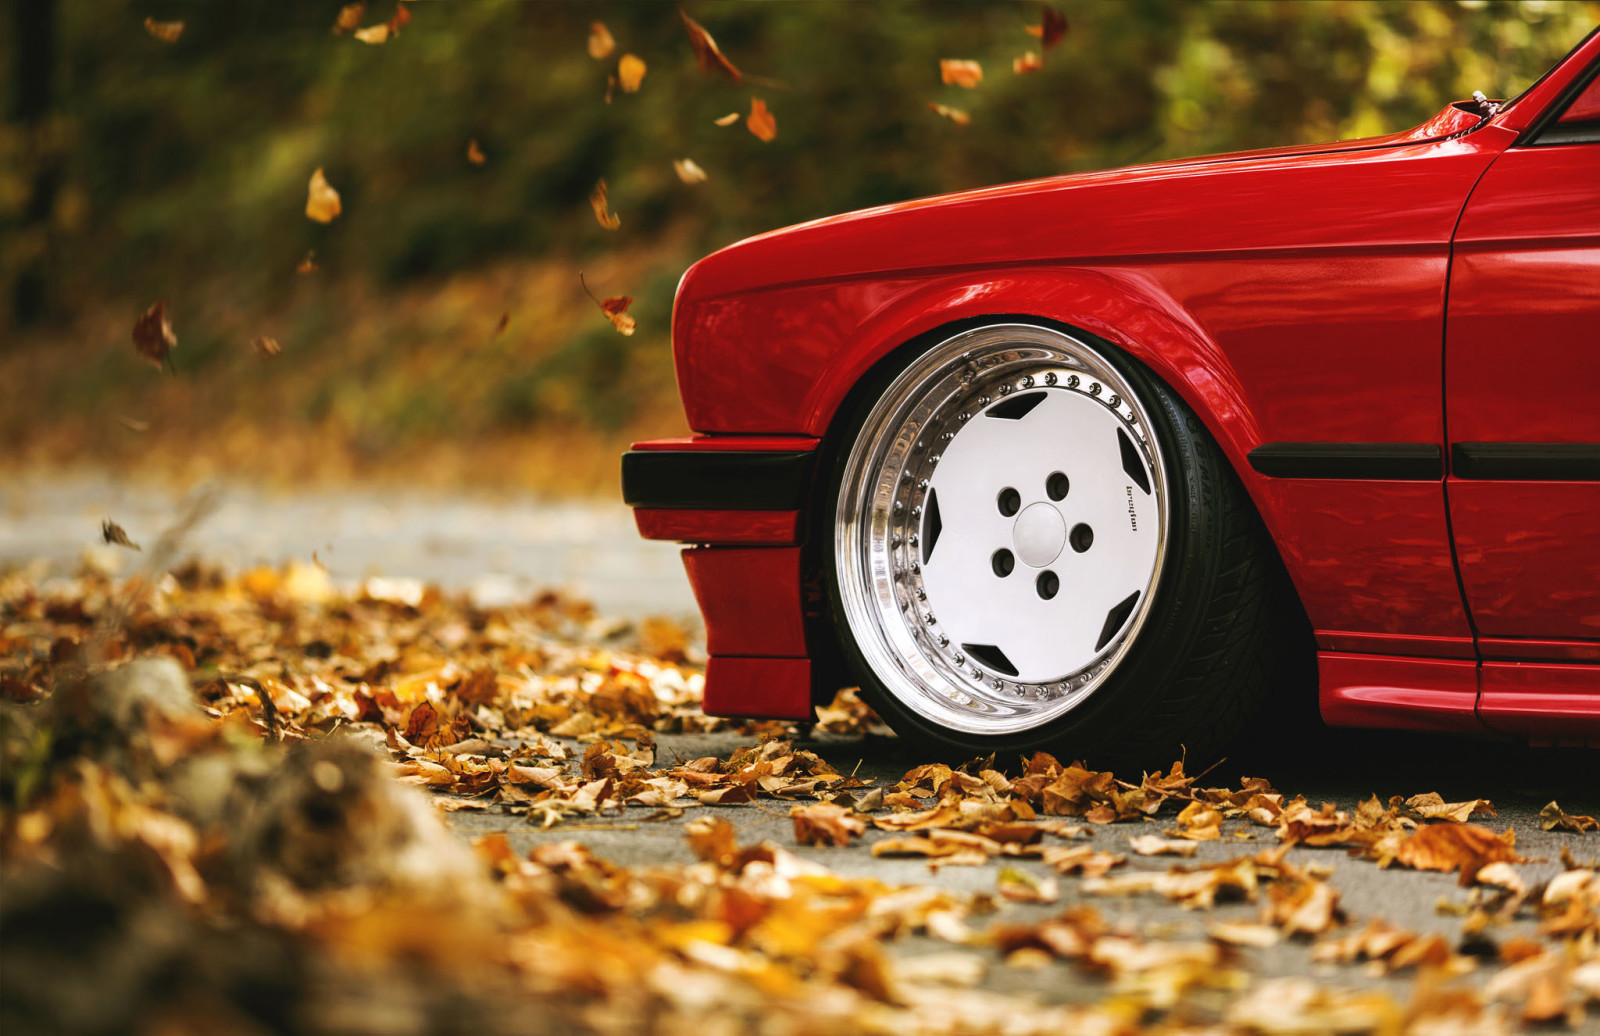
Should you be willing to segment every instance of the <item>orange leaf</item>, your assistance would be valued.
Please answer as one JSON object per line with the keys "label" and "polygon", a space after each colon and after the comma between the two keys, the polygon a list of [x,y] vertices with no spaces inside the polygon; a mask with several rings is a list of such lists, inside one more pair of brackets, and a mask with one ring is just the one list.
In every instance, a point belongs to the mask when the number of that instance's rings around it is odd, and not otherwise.
{"label": "orange leaf", "polygon": [[981,66],[978,61],[959,59],[940,59],[940,69],[942,82],[948,85],[953,84],[969,89],[975,88],[984,79]]}
{"label": "orange leaf", "polygon": [[321,223],[328,223],[340,215],[342,209],[340,195],[327,181],[322,168],[318,167],[311,177],[308,188],[308,198],[305,211],[308,218]]}
{"label": "orange leaf", "polygon": [[358,2],[346,4],[340,10],[332,30],[333,34],[340,35],[352,32],[358,28],[367,8],[365,0]]}
{"label": "orange leaf", "polygon": [[307,274],[315,272],[318,268],[315,258],[315,254],[314,250],[310,250],[296,267],[297,274]]}
{"label": "orange leaf", "polygon": [[251,343],[252,349],[259,355],[266,357],[275,357],[281,353],[281,346],[274,338],[267,336],[257,336]]}
{"label": "orange leaf", "polygon": [[133,340],[138,354],[160,368],[166,362],[171,350],[177,346],[177,340],[165,310],[165,303],[157,301],[133,326]]}
{"label": "orange leaf", "polygon": [[185,28],[185,23],[181,21],[162,22],[146,16],[143,24],[148,34],[152,37],[165,43],[173,43],[178,40]]}
{"label": "orange leaf", "polygon": [[472,165],[483,166],[486,162],[486,157],[475,137],[469,140],[466,155],[467,159]]}
{"label": "orange leaf", "polygon": [[1064,38],[1068,30],[1067,18],[1046,5],[1042,10],[1042,20],[1040,26],[1026,26],[1027,33],[1040,39],[1043,49],[1048,50],[1058,45]]}
{"label": "orange leaf", "polygon": [[391,30],[387,24],[379,24],[355,30],[352,36],[360,41],[372,45],[379,45],[384,43],[390,38]]}
{"label": "orange leaf", "polygon": [[587,42],[588,53],[594,59],[599,60],[608,56],[615,49],[615,40],[603,22],[596,21],[591,24],[590,32]]}
{"label": "orange leaf", "polygon": [[1039,54],[1032,51],[1028,51],[1013,60],[1013,73],[1019,75],[1026,74],[1041,70],[1043,66],[1043,61]]}
{"label": "orange leaf", "polygon": [[617,76],[618,84],[624,92],[629,93],[637,92],[646,73],[646,62],[631,53],[623,55],[619,62]]}
{"label": "orange leaf", "polygon": [[742,74],[722,53],[711,35],[680,8],[680,14],[701,72],[705,74],[713,70],[721,71],[736,83],[742,81]]}
{"label": "orange leaf", "polygon": [[597,183],[590,196],[590,202],[597,220],[604,229],[615,231],[620,227],[620,217],[609,210],[607,186],[605,181],[602,177]]}
{"label": "orange leaf", "polygon": [[969,113],[963,110],[936,103],[929,102],[927,106],[930,110],[954,123],[959,126],[967,126],[971,120]]}
{"label": "orange leaf", "polygon": [[424,745],[439,732],[439,718],[433,705],[425,700],[416,706],[409,715],[404,734],[407,741],[418,746]]}
{"label": "orange leaf", "polygon": [[752,98],[752,108],[746,119],[747,126],[751,132],[764,142],[769,142],[777,136],[777,126],[776,121],[761,98]]}
{"label": "orange leaf", "polygon": [[634,299],[627,296],[618,296],[605,299],[600,302],[600,307],[617,330],[625,336],[631,336],[634,332],[636,327],[634,318],[626,312]]}
{"label": "orange leaf", "polygon": [[405,0],[398,0],[394,14],[386,24],[390,36],[395,37],[399,35],[400,29],[410,23],[412,16],[410,10],[407,6]]}

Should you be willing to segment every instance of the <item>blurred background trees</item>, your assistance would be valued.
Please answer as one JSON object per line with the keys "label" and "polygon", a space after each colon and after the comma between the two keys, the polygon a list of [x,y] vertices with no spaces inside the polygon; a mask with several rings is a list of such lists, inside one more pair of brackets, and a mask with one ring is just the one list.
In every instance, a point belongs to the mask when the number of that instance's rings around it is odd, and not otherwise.
{"label": "blurred background trees", "polygon": [[[390,475],[407,481],[590,492],[614,484],[614,452],[633,435],[681,431],[667,338],[672,292],[684,268],[701,254],[752,233],[849,209],[979,185],[1219,151],[1375,134],[1408,127],[1475,89],[1506,97],[1526,86],[1594,26],[1600,4],[1543,0],[1057,2],[1071,29],[1034,74],[1014,75],[1011,60],[1038,47],[1038,2],[690,2],[686,7],[753,82],[701,74],[671,3],[417,2],[399,36],[377,46],[332,31],[340,3],[18,0],[7,13],[7,119],[0,149],[0,271],[5,287],[0,373],[0,447],[11,464],[68,462],[289,479]],[[170,374],[139,361],[128,340],[131,323],[155,301],[165,299],[179,340]],[[633,295],[638,334],[622,338],[579,288],[580,269],[599,295]],[[326,225],[305,219],[306,181],[318,166],[342,196],[343,215]],[[718,117],[748,110],[754,95],[773,110],[779,133],[769,144]],[[977,59],[986,75],[976,90],[940,85],[939,58]],[[606,99],[608,77],[626,52],[647,62],[641,89]],[[621,228],[599,227],[587,196],[603,176]],[[597,61],[584,45],[594,20],[608,25],[617,50]],[[163,42],[142,27],[146,18],[185,24],[176,42]],[[683,184],[671,163],[691,157],[709,179]],[[373,0],[361,24],[388,20],[395,0]],[[929,101],[968,111],[965,127],[934,114]],[[250,347],[262,336],[282,345],[277,356]]]}

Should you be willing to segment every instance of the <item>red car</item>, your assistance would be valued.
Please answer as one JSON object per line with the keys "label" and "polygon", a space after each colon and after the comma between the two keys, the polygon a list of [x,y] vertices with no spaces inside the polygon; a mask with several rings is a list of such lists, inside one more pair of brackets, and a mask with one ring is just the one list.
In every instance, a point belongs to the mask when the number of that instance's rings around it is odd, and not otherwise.
{"label": "red car", "polygon": [[802,719],[836,686],[855,683],[896,730],[950,754],[1035,749],[1166,763],[1176,746],[1212,751],[1263,706],[1291,709],[1315,658],[1321,714],[1329,724],[1489,733],[1600,745],[1600,34],[1594,34],[1515,101],[1458,101],[1411,131],[1378,138],[1192,159],[976,190],[855,212],[750,238],[694,264],[679,286],[672,325],[678,381],[693,437],[640,442],[623,459],[624,493],[644,537],[690,543],[683,556],[708,628],[707,712]]}

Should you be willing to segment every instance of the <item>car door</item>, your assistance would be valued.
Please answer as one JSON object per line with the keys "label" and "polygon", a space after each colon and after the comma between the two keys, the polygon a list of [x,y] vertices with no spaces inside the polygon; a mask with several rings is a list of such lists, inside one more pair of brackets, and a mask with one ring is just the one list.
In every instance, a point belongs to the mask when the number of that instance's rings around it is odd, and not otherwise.
{"label": "car door", "polygon": [[1446,434],[1451,447],[1446,489],[1462,587],[1483,658],[1600,662],[1600,79],[1595,62],[1488,168],[1466,204],[1454,240],[1447,310],[1445,374]]}

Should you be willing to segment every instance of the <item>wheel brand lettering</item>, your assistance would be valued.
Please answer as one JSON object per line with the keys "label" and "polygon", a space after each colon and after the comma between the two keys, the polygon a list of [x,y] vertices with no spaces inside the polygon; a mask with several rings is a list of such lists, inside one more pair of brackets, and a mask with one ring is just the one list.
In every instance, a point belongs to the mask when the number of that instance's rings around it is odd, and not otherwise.
{"label": "wheel brand lettering", "polygon": [[1132,485],[1127,485],[1125,488],[1127,499],[1127,509],[1130,520],[1130,526],[1133,531],[1137,531],[1137,514],[1134,503]]}

